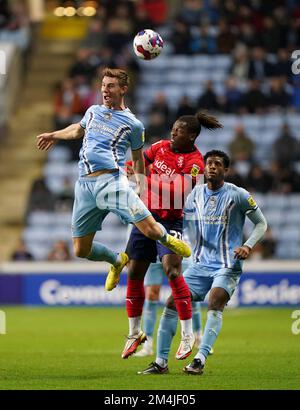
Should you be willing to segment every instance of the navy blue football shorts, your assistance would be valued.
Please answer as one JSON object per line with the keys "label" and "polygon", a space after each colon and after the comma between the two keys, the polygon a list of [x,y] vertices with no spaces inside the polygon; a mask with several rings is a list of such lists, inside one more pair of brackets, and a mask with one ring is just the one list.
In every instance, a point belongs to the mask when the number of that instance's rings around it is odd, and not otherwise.
{"label": "navy blue football shorts", "polygon": [[[134,226],[133,226],[127,245],[126,252],[130,259],[139,260],[145,260],[153,263],[157,261],[157,257],[161,260],[164,255],[171,254],[175,254],[173,252],[161,244],[160,242],[152,240],[148,238],[144,235]],[[154,215],[153,216],[156,220],[164,226],[169,234],[181,239],[182,235],[182,220],[176,221],[168,221],[162,220]]]}

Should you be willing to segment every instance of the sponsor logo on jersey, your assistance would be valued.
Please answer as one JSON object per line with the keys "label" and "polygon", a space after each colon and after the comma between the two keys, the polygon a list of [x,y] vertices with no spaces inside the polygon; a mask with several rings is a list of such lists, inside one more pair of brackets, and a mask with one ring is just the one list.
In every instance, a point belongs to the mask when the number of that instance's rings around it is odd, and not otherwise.
{"label": "sponsor logo on jersey", "polygon": [[154,162],[154,166],[158,169],[164,173],[169,176],[171,176],[175,173],[175,169],[172,169],[165,164],[164,160],[161,161],[157,160]]}
{"label": "sponsor logo on jersey", "polygon": [[200,171],[200,167],[198,165],[194,164],[193,165],[193,166],[191,170],[191,173],[192,177],[196,177],[199,173]]}

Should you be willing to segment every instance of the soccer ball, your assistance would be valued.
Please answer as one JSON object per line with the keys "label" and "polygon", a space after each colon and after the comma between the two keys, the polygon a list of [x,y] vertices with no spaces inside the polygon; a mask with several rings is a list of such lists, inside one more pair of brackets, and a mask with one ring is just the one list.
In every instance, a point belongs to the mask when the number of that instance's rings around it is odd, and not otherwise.
{"label": "soccer ball", "polygon": [[140,58],[140,59],[149,60],[153,59],[159,56],[162,50],[163,46],[163,40],[161,36],[153,30],[149,29],[146,29],[139,32],[135,37],[133,42],[133,46],[136,56]]}

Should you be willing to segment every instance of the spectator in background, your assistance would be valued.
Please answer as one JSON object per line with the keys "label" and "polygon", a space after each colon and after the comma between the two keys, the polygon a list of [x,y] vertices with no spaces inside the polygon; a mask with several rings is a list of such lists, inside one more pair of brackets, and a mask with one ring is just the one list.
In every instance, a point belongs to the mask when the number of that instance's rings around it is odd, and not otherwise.
{"label": "spectator in background", "polygon": [[106,34],[103,26],[103,22],[98,18],[94,18],[89,22],[88,31],[88,32],[85,38],[82,42],[80,48],[82,48],[89,52],[96,52],[96,53],[106,45]]}
{"label": "spectator in background", "polygon": [[248,137],[242,124],[237,124],[235,128],[235,134],[233,139],[230,143],[228,148],[235,167],[238,173],[244,177],[248,174],[255,150],[255,146],[251,139]]}
{"label": "spectator in background", "polygon": [[65,127],[79,120],[82,114],[83,110],[82,104],[79,93],[77,91],[71,78],[65,78],[61,86],[57,90],[55,94],[55,125],[56,129],[61,129],[59,128]]}
{"label": "spectator in background", "polygon": [[29,196],[28,211],[43,210],[49,211],[53,211],[54,207],[55,200],[54,196],[47,186],[43,177],[34,181],[32,186],[30,195]]}
{"label": "spectator in background", "polygon": [[291,66],[292,62],[290,56],[290,55],[287,49],[282,48],[277,51],[277,62],[274,63],[272,69],[274,77],[275,76],[285,80],[291,82],[292,78],[292,73]]}
{"label": "spectator in background", "polygon": [[196,111],[196,109],[193,103],[192,103],[187,95],[183,95],[180,99],[178,103],[178,106],[177,110],[175,114],[175,118],[178,118],[182,116],[191,115],[195,115]]}
{"label": "spectator in background", "polygon": [[204,9],[203,4],[203,0],[183,0],[183,3],[181,8],[180,11],[179,17],[189,26],[193,25],[197,26],[201,22],[203,15]]}
{"label": "spectator in background", "polygon": [[267,15],[264,19],[264,28],[261,34],[261,41],[264,48],[267,52],[267,53],[271,53],[275,54],[279,48],[281,44],[281,32],[280,28],[276,23],[275,25],[275,21],[272,17],[268,16]]}
{"label": "spectator in background", "polygon": [[267,99],[265,95],[261,90],[259,81],[257,79],[249,80],[248,86],[248,90],[242,95],[240,103],[241,112],[245,114],[247,113],[256,114],[261,114],[266,111],[266,107]]}
{"label": "spectator in background", "polygon": [[243,44],[249,48],[252,48],[258,45],[259,41],[259,39],[255,30],[255,27],[247,22],[246,22],[241,25],[240,29],[240,33],[238,35],[238,40]]}
{"label": "spectator in background", "polygon": [[234,165],[233,163],[229,168],[227,173],[226,176],[226,182],[232,183],[239,186],[243,188],[247,188],[246,187],[245,179],[239,174]]}
{"label": "spectator in background", "polygon": [[12,261],[30,261],[34,260],[33,255],[28,251],[24,242],[22,239],[20,239],[14,252],[12,253],[11,258]]}
{"label": "spectator in background", "polygon": [[197,103],[198,109],[204,110],[202,109],[204,109],[212,111],[216,111],[218,109],[218,105],[217,96],[213,88],[213,84],[212,81],[208,80],[207,82],[206,80],[204,87],[204,91],[200,96]]}
{"label": "spectator in background", "polygon": [[93,77],[95,74],[95,67],[91,64],[90,60],[91,52],[89,49],[80,48],[77,53],[76,60],[71,67],[69,71],[69,77],[73,79],[74,78],[79,76],[83,76],[89,78],[89,77]]}
{"label": "spectator in background", "polygon": [[148,144],[152,144],[158,141],[167,137],[169,131],[167,127],[166,128],[166,123],[162,114],[158,112],[154,112],[150,114],[148,127],[147,125],[146,130],[146,141]]}
{"label": "spectator in background", "polygon": [[248,50],[246,46],[242,44],[239,44],[233,51],[233,61],[229,70],[229,74],[235,77],[237,81],[245,84],[249,76],[249,72],[250,62],[248,52]]}
{"label": "spectator in background", "polygon": [[188,25],[184,22],[178,18],[175,21],[172,28],[172,31],[170,40],[174,48],[174,53],[177,54],[182,55],[191,54],[192,52],[190,48],[190,46],[192,39],[190,29]]}
{"label": "spectator in background", "polygon": [[150,107],[150,108],[149,112],[153,114],[154,113],[158,113],[162,115],[165,123],[166,128],[168,129],[171,123],[171,114],[167,99],[164,93],[162,92],[157,92],[154,97],[154,99]]}
{"label": "spectator in background", "polygon": [[250,169],[250,170],[246,179],[246,183],[247,189],[251,192],[256,192],[267,193],[269,190],[273,180],[270,174],[266,171],[258,164],[253,164]]}
{"label": "spectator in background", "polygon": [[143,28],[147,28],[154,27],[160,24],[164,24],[167,18],[168,12],[168,8],[167,1],[165,0],[141,0],[137,2],[137,9],[141,9],[145,11],[152,25],[148,27],[144,26]]}
{"label": "spectator in background", "polygon": [[281,165],[285,166],[289,166],[295,161],[300,160],[300,148],[298,140],[293,136],[291,134],[288,124],[284,124],[280,134],[273,144],[273,155],[275,160]]}
{"label": "spectator in background", "polygon": [[285,89],[285,82],[281,79],[278,77],[273,77],[270,81],[270,89],[267,98],[267,104],[270,111],[277,112],[288,108],[291,104],[291,98],[290,96]]}
{"label": "spectator in background", "polygon": [[69,248],[67,242],[62,240],[58,240],[60,241],[55,242],[53,246],[53,248],[48,255],[47,260],[50,261],[68,261],[72,259],[71,256]]}
{"label": "spectator in background", "polygon": [[264,81],[264,80],[272,75],[272,64],[267,61],[266,54],[265,50],[261,47],[257,46],[258,47],[254,47],[251,54],[252,54],[249,67],[249,76],[248,74],[249,79],[255,79],[260,81]]}
{"label": "spectator in background", "polygon": [[197,27],[191,32],[191,38],[190,49],[193,54],[215,54],[217,51],[217,47],[215,35],[208,24],[202,24]]}
{"label": "spectator in background", "polygon": [[225,54],[230,54],[231,52],[234,48],[236,41],[236,37],[232,30],[230,25],[229,25],[225,19],[221,19],[218,26],[218,32],[216,40],[218,53]]}
{"label": "spectator in background", "polygon": [[228,113],[234,113],[238,112],[240,106],[242,94],[239,88],[235,77],[228,77],[225,81],[225,89],[223,97],[224,97],[222,100],[218,99],[218,103],[222,111]]}

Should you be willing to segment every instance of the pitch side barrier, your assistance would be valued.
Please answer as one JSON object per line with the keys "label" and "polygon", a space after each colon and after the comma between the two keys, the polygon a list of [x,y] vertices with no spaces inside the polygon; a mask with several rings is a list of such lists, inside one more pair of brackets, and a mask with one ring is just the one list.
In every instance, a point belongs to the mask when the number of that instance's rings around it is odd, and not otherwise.
{"label": "pitch side barrier", "polygon": [[[62,263],[17,262],[19,263],[6,263],[0,264],[0,305],[12,304],[31,305],[58,306],[123,306],[125,301],[126,287],[126,270],[121,276],[120,283],[117,288],[110,292],[104,291],[104,285],[109,264],[103,263],[68,262]],[[300,261],[276,261],[259,261],[244,263],[244,273],[241,278],[239,286],[230,302],[230,307],[243,306],[248,307],[257,306],[300,306]],[[170,294],[170,289],[166,279],[161,292],[161,302],[163,303]]]}

